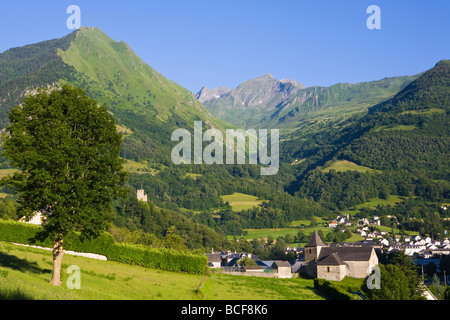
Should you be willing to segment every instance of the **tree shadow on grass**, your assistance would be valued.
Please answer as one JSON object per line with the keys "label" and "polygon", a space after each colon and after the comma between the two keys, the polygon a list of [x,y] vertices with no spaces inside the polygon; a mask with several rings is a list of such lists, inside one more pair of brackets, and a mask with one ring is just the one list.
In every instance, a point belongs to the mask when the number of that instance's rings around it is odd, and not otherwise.
{"label": "tree shadow on grass", "polygon": [[3,300],[33,300],[33,298],[24,292],[23,292],[19,289],[9,290],[0,288],[0,301]]}
{"label": "tree shadow on grass", "polygon": [[24,259],[17,258],[16,256],[7,254],[3,252],[0,252],[0,266],[23,272],[41,274],[51,273],[51,270],[47,269],[40,268],[36,262],[31,262]]}

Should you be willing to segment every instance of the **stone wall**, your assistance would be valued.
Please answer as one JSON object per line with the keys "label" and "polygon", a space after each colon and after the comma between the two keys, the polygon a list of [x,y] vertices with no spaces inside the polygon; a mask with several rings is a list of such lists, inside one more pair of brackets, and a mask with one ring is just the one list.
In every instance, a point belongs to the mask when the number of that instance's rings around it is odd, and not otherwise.
{"label": "stone wall", "polygon": [[347,274],[346,265],[338,265],[334,266],[318,265],[317,268],[317,277],[320,278],[332,281],[341,281]]}

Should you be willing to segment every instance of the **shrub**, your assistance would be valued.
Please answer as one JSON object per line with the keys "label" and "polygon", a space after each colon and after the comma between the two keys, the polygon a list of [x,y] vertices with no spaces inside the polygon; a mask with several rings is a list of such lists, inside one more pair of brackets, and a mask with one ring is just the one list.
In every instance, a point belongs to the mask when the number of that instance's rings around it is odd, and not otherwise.
{"label": "shrub", "polygon": [[314,288],[321,291],[322,292],[330,299],[335,300],[352,300],[356,298],[350,293],[345,291],[339,286],[335,285],[331,282],[327,280],[323,279],[316,278],[314,281]]}

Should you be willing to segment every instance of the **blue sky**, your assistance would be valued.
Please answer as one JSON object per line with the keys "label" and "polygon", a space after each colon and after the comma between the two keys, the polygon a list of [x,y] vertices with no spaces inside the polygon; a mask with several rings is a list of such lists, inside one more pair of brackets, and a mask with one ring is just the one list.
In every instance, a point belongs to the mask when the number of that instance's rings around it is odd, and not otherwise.
{"label": "blue sky", "polygon": [[[71,32],[66,26],[68,5],[76,4],[81,8],[81,22],[83,26],[97,26],[116,41],[124,40],[147,63],[165,76],[195,93],[204,86],[211,88],[219,86],[235,87],[245,81],[270,72],[277,79],[290,78],[309,86],[316,85],[327,86],[340,82],[354,83],[381,79],[385,77],[416,74],[432,67],[441,59],[450,59],[450,0],[408,0],[289,0],[281,1],[232,0],[226,1],[204,0],[125,1],[101,0],[82,1],[74,0],[14,1],[2,2],[0,9],[0,52],[15,47],[61,37]],[[378,5],[381,10],[381,30],[369,30],[365,24],[370,15],[365,12],[370,5]]]}

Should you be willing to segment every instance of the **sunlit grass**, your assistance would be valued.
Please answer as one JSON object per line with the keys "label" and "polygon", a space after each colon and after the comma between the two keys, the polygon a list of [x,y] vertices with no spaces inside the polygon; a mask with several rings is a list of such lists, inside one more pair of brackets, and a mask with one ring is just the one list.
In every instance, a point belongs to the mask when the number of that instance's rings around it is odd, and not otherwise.
{"label": "sunlit grass", "polygon": [[[311,300],[324,299],[313,289],[313,280],[297,278],[287,279],[263,278],[227,275],[213,272],[207,276],[163,271],[109,261],[103,261],[64,254],[61,276],[62,276],[62,287],[55,287],[49,284],[52,268],[52,257],[51,252],[34,248],[17,246],[12,244],[0,242],[0,300],[148,300],[197,300],[201,299],[214,300]],[[77,265],[81,271],[81,289],[72,289],[67,288],[67,282],[71,274],[67,274],[67,268],[72,265]]]}
{"label": "sunlit grass", "polygon": [[253,208],[254,207],[262,204],[263,200],[258,200],[258,197],[250,195],[239,193],[235,193],[231,195],[226,195],[222,196],[223,201],[226,202],[228,201],[232,208],[232,210],[237,212],[240,211]]}

